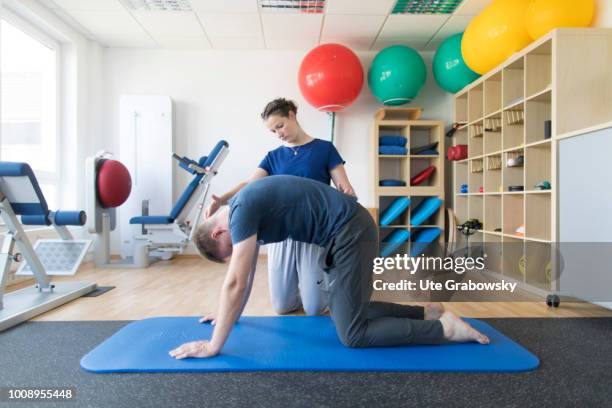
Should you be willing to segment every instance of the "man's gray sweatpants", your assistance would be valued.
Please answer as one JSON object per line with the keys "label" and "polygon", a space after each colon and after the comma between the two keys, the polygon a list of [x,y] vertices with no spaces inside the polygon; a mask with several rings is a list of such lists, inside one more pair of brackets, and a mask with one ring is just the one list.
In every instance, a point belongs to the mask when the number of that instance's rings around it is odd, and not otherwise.
{"label": "man's gray sweatpants", "polygon": [[322,258],[322,266],[326,273],[326,284],[329,295],[329,309],[339,337],[343,344],[350,347],[394,346],[415,343],[439,343],[444,340],[442,324],[437,320],[424,320],[424,308],[381,302],[370,302],[372,290],[373,259],[378,256],[378,237],[376,225],[367,210],[358,204],[355,214],[338,232],[327,246]]}

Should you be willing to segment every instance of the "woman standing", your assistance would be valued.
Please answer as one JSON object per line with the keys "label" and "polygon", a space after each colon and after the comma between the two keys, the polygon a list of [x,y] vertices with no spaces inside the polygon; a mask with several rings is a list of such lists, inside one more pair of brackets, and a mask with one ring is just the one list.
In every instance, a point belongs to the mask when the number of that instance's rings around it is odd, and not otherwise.
{"label": "woman standing", "polygon": [[[329,185],[331,180],[339,191],[351,195],[355,195],[344,168],[345,163],[332,143],[309,136],[300,126],[296,118],[297,108],[294,102],[281,98],[269,102],[261,115],[266,127],[282,141],[283,146],[268,152],[250,178],[240,183],[231,190],[219,197],[214,195],[206,213],[207,218],[213,214],[248,183],[259,178],[276,175],[291,175],[309,178]],[[274,310],[281,315],[303,307],[307,315],[318,315],[323,313],[328,305],[320,286],[324,273],[318,264],[323,248],[307,243],[287,239],[286,241],[268,245],[268,267],[271,299]]]}

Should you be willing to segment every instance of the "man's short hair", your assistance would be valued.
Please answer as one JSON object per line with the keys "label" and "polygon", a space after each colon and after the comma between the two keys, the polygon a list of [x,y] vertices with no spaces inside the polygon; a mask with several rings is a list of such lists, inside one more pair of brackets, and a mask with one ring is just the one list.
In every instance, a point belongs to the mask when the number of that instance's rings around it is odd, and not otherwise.
{"label": "man's short hair", "polygon": [[211,261],[219,263],[224,263],[225,261],[218,256],[219,245],[219,241],[214,239],[212,235],[213,230],[217,224],[215,221],[215,216],[200,225],[196,230],[194,242],[197,249],[201,256]]}

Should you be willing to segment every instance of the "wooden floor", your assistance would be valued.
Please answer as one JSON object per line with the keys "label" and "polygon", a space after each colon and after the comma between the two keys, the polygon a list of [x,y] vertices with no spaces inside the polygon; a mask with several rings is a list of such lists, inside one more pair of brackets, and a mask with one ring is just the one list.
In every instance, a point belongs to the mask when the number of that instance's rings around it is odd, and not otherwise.
{"label": "wooden floor", "polygon": [[[183,257],[170,261],[157,263],[146,269],[95,269],[91,263],[83,265],[78,274],[69,278],[60,278],[56,280],[77,280],[87,282],[95,282],[100,286],[116,286],[116,288],[98,297],[88,298],[81,298],[38,317],[34,320],[46,321],[63,320],[133,320],[159,316],[194,316],[216,311],[218,295],[226,270],[226,265],[215,264],[196,257]],[[542,300],[538,302],[453,302],[444,304],[446,308],[462,316],[469,317],[606,317],[612,316],[612,311],[587,303],[574,303],[564,302],[559,309],[548,308]],[[274,315],[269,298],[267,280],[266,258],[261,256],[258,266],[252,293],[244,315]]]}

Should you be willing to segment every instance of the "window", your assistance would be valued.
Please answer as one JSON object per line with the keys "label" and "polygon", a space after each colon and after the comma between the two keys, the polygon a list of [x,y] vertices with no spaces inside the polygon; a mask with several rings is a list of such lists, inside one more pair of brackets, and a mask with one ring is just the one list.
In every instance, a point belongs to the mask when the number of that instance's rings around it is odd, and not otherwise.
{"label": "window", "polygon": [[0,160],[5,161],[27,162],[33,169],[51,209],[57,209],[58,186],[59,176],[58,172],[59,156],[58,118],[59,60],[59,44],[15,16],[6,13],[1,22],[0,43],[1,103]]}

